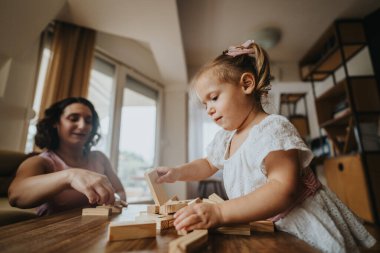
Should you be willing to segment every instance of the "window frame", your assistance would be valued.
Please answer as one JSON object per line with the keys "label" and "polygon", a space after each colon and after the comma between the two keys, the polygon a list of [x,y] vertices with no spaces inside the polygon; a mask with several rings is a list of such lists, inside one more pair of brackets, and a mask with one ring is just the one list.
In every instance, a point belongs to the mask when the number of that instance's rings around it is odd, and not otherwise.
{"label": "window frame", "polygon": [[109,147],[110,161],[112,166],[117,173],[118,169],[119,147],[121,118],[122,114],[123,99],[124,89],[127,88],[127,79],[130,77],[140,82],[144,85],[158,92],[157,102],[156,121],[156,129],[154,153],[154,159],[153,166],[158,166],[161,157],[160,146],[163,110],[163,86],[141,73],[123,63],[108,56],[103,53],[96,50],[94,57],[98,57],[103,60],[115,66],[114,87],[112,96],[113,112],[110,118],[111,133],[110,134],[111,138]]}

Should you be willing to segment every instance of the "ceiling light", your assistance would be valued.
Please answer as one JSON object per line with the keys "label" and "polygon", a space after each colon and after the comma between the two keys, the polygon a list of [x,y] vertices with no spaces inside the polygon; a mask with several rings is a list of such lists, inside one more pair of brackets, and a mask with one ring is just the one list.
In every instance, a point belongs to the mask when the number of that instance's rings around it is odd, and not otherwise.
{"label": "ceiling light", "polygon": [[267,27],[253,33],[253,35],[252,39],[266,50],[270,49],[277,45],[281,38],[281,33],[280,29],[273,27]]}

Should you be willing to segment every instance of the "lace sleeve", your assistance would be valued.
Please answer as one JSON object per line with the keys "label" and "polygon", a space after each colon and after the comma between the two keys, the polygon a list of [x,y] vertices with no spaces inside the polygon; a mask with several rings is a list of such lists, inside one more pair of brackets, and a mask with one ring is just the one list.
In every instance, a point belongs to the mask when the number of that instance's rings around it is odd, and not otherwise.
{"label": "lace sleeve", "polygon": [[206,151],[207,155],[207,160],[214,166],[219,169],[223,169],[223,165],[225,149],[227,144],[229,134],[230,133],[224,130],[221,130],[217,132],[212,141],[207,147]]}
{"label": "lace sleeve", "polygon": [[270,121],[263,125],[261,131],[260,138],[256,140],[258,145],[261,147],[257,155],[257,164],[259,164],[263,173],[266,175],[266,171],[263,162],[264,158],[271,152],[273,151],[297,149],[299,156],[299,163],[302,169],[307,168],[313,158],[313,154],[307,146],[299,135],[295,127],[284,117],[279,116],[274,118]]}

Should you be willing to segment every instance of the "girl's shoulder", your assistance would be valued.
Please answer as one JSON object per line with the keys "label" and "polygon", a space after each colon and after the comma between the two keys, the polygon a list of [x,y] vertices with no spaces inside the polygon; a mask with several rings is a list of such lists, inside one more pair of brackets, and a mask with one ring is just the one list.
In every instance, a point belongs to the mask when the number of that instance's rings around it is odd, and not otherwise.
{"label": "girl's shoulder", "polygon": [[262,134],[269,133],[267,134],[285,133],[289,132],[294,133],[295,129],[294,127],[289,120],[285,117],[281,115],[273,114],[269,114],[271,115],[266,116],[263,120],[256,125],[252,127],[251,131],[256,133],[257,134]]}

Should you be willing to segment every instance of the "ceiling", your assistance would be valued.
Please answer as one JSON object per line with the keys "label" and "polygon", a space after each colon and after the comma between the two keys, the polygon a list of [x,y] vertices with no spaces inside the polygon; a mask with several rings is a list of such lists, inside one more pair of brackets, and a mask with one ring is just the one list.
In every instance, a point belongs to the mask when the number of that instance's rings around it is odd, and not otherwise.
{"label": "ceiling", "polygon": [[279,63],[296,64],[311,46],[333,21],[339,18],[362,18],[380,7],[380,1],[374,0],[267,0],[162,0],[157,1],[147,0],[114,0],[110,1],[98,0],[68,0],[70,10],[64,15],[60,15],[62,19],[70,20],[75,23],[123,37],[134,39],[151,48],[164,82],[171,84],[177,83],[186,84],[188,80],[199,67],[219,54],[230,45],[234,45],[249,39],[255,39],[254,34],[261,29],[269,26],[280,28],[282,35],[280,41],[277,46],[268,50],[272,62]]}
{"label": "ceiling", "polygon": [[342,18],[362,18],[380,7],[380,1],[374,0],[269,0],[262,1],[258,0],[194,0],[190,1],[184,0],[177,0],[187,67],[190,73],[206,62],[219,54],[229,46],[238,44],[250,39],[255,39],[254,33],[265,27],[276,27],[281,30],[282,34],[279,44],[268,51],[271,61],[278,63],[297,63],[311,46],[335,19]]}
{"label": "ceiling", "polygon": [[[160,82],[167,86],[177,86],[186,87],[191,76],[199,67],[219,54],[230,45],[235,45],[249,39],[255,39],[255,32],[269,26],[280,28],[282,36],[278,45],[268,51],[272,62],[297,66],[298,62],[311,46],[333,21],[339,18],[361,18],[380,8],[379,0],[220,0],[36,0],[32,1],[18,0],[7,1],[0,1],[0,36],[7,36],[7,40],[0,40],[0,54],[14,57],[29,49],[27,46],[28,42],[38,40],[40,33],[52,19],[62,20],[94,29],[101,32],[134,41],[151,51],[160,76]],[[145,73],[148,77],[151,73]]]}

